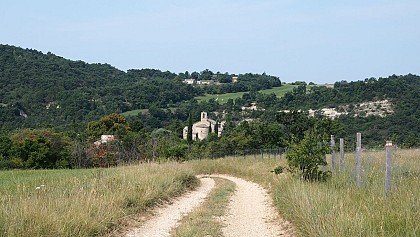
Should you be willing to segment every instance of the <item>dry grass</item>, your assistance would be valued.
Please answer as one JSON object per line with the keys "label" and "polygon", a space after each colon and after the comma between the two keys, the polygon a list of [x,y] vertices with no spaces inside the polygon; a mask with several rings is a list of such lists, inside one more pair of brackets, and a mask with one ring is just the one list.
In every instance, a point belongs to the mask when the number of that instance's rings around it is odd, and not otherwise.
{"label": "dry grass", "polygon": [[229,174],[259,183],[269,190],[280,213],[288,220],[295,224],[301,236],[420,236],[420,229],[418,223],[420,219],[420,150],[398,150],[394,152],[393,185],[391,194],[384,196],[384,165],[385,151],[363,153],[362,187],[356,187],[354,180],[354,154],[346,154],[346,172],[335,173],[329,181],[322,183],[303,182],[288,174],[275,175],[271,171],[280,164],[285,164],[285,159],[263,159],[251,157],[245,158],[191,161],[185,163],[147,164],[136,166],[105,169],[73,170],[5,171],[0,171],[0,236],[95,236],[108,233],[120,227],[127,216],[136,213],[146,213],[155,203],[167,200],[173,196],[179,195],[189,187],[193,187],[198,183],[193,174]]}
{"label": "dry grass", "polygon": [[225,214],[227,205],[228,205],[230,196],[232,195],[235,189],[235,184],[231,181],[224,179],[214,178],[216,185],[203,205],[195,210],[187,216],[182,219],[180,225],[172,231],[172,236],[178,237],[193,236],[201,237],[204,236],[223,236],[222,230],[223,224],[221,217]]}
{"label": "dry grass", "polygon": [[110,232],[119,226],[123,221],[124,217],[134,213],[144,212],[157,203],[167,200],[173,196],[179,195],[188,188],[192,188],[198,184],[197,179],[192,175],[192,171],[175,163],[169,163],[161,165],[153,164],[105,169],[75,170],[13,171],[0,171],[0,179],[3,183],[0,187],[0,236],[95,236]]}
{"label": "dry grass", "polygon": [[396,150],[393,154],[393,181],[392,192],[386,197],[384,190],[385,151],[363,153],[362,157],[363,161],[362,186],[358,188],[355,183],[354,164],[354,154],[346,154],[346,172],[338,172],[334,174],[331,180],[322,183],[312,182],[305,182],[297,179],[289,174],[275,175],[268,172],[280,164],[285,164],[284,160],[245,158],[247,159],[225,159],[215,160],[193,161],[189,163],[197,173],[219,173],[230,174],[260,183],[271,191],[275,203],[282,216],[296,225],[301,236],[420,236],[420,228],[418,224],[420,217],[420,150]]}

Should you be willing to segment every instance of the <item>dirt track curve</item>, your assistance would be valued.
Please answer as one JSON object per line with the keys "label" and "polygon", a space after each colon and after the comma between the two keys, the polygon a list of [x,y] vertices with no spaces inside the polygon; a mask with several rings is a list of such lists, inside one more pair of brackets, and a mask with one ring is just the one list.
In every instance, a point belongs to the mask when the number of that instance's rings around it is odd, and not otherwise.
{"label": "dirt track curve", "polygon": [[231,176],[223,175],[213,175],[209,177],[200,177],[201,184],[198,189],[174,201],[172,205],[157,210],[155,216],[147,221],[140,227],[132,230],[125,235],[128,237],[157,237],[170,236],[170,231],[178,225],[178,221],[203,202],[215,185],[214,180],[210,177],[218,177],[233,181],[236,185],[236,190],[230,201],[226,215],[223,219],[224,223],[223,234],[227,237],[242,237],[246,236],[259,237],[270,237],[283,236],[288,237],[293,236],[293,230],[288,222],[282,220],[278,215],[272,205],[271,200],[265,189],[255,183]]}

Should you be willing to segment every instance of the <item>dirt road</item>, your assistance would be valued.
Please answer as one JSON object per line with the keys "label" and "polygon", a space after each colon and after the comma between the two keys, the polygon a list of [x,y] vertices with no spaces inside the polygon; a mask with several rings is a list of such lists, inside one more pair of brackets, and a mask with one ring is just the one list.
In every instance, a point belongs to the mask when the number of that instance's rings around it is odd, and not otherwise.
{"label": "dirt road", "polygon": [[262,187],[255,183],[238,178],[224,175],[217,176],[223,178],[233,181],[236,185],[236,192],[232,197],[228,208],[227,215],[224,220],[225,222],[225,227],[223,231],[224,236],[229,237],[256,236],[266,237],[287,236],[293,236],[293,231],[291,224],[281,219],[275,209],[273,208],[270,196]]}
{"label": "dirt road", "polygon": [[157,210],[155,216],[147,221],[142,226],[131,231],[127,233],[126,237],[159,237],[170,236],[169,234],[171,229],[176,227],[179,220],[190,212],[196,207],[197,207],[203,202],[215,185],[214,180],[209,178],[200,178],[201,183],[200,187],[196,190],[187,194],[179,199],[174,201],[172,205],[167,206]]}
{"label": "dirt road", "polygon": [[[287,237],[294,236],[291,224],[281,219],[273,207],[270,198],[265,189],[257,184],[238,178],[225,175],[214,175],[213,177],[217,177],[227,179],[233,181],[236,185],[236,190],[230,201],[226,215],[223,219],[224,223],[223,234],[227,237],[241,237],[245,236],[262,237],[270,237],[283,236]],[[215,185],[213,179],[206,177],[201,177],[201,185],[197,190],[190,193],[177,200],[172,205],[159,209],[154,217],[145,222],[143,226],[130,231],[126,236],[135,237],[146,237],[169,236],[170,230],[176,227],[180,219],[202,203]]]}

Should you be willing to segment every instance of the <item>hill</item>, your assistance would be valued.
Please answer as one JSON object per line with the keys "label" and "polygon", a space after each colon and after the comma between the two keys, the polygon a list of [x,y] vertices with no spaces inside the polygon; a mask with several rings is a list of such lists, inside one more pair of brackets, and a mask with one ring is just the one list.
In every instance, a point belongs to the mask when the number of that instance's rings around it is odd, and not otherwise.
{"label": "hill", "polygon": [[419,137],[420,131],[420,76],[409,74],[400,76],[394,75],[384,78],[369,78],[364,80],[352,82],[342,81],[336,82],[333,88],[323,87],[313,87],[308,92],[304,86],[297,88],[292,92],[286,94],[277,104],[279,109],[297,109],[304,110],[333,108],[342,113],[336,120],[343,125],[344,131],[352,137],[356,132],[362,132],[369,143],[373,142],[379,145],[384,144],[388,138],[399,144],[403,144],[408,147],[420,145],[420,141]]}
{"label": "hill", "polygon": [[[282,85],[278,77],[262,74],[244,74],[214,73],[207,69],[201,72],[183,73],[164,72],[156,69],[134,69],[124,72],[108,64],[89,64],[82,61],[73,61],[55,55],[49,52],[45,54],[36,50],[4,45],[0,45],[0,130],[12,130],[22,128],[39,128],[52,127],[60,131],[84,130],[87,123],[115,112],[130,116],[130,122],[135,121],[139,129],[143,128],[150,133],[153,129],[164,127],[179,134],[189,114],[192,114],[195,121],[199,120],[200,112],[206,111],[219,118],[225,110],[229,124],[234,125],[245,119],[257,119],[266,123],[273,123],[279,111],[299,110],[317,116],[335,113],[336,121],[340,124],[342,133],[351,143],[355,132],[363,132],[366,143],[379,145],[389,138],[407,146],[420,146],[420,77],[412,74],[382,78],[370,78],[356,82],[338,81],[333,86],[299,84],[293,85]],[[184,83],[187,78],[202,82],[198,85],[189,85]],[[243,108],[249,108],[254,103],[257,111],[243,111]],[[211,85],[203,84],[212,81]]]}
{"label": "hill", "polygon": [[[176,74],[168,71],[164,72],[153,69],[132,69],[124,72],[108,64],[89,64],[82,61],[72,61],[55,55],[49,52],[45,54],[37,50],[27,49],[6,45],[0,45],[0,129],[12,130],[16,128],[31,127],[53,127],[65,130],[74,127],[76,123],[85,123],[114,112],[121,113],[128,111],[147,109],[151,107],[166,108],[180,102],[190,100],[205,93],[246,92],[244,91],[267,89],[281,85],[280,81],[277,77],[249,73],[237,75],[225,73],[214,73],[207,69],[201,72],[188,72]],[[216,81],[217,85],[198,87],[185,84],[183,80],[190,78],[202,81],[210,79]],[[233,76],[240,79],[238,83],[232,83]]]}
{"label": "hill", "polygon": [[12,129],[22,127],[52,126],[57,127],[93,120],[110,113],[146,108],[153,104],[164,107],[168,104],[190,99],[199,94],[199,90],[175,80],[176,74],[152,69],[130,70],[126,73],[107,64],[89,64],[82,61],[71,61],[55,55],[49,52],[47,54],[34,50],[5,45],[0,45],[0,121],[4,129]]}

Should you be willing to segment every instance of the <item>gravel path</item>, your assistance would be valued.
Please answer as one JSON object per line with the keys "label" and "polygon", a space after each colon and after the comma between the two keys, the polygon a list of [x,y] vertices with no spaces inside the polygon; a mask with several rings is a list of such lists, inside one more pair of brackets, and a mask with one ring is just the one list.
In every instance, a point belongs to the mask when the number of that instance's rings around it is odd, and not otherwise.
{"label": "gravel path", "polygon": [[159,237],[170,236],[169,234],[171,229],[176,227],[179,220],[193,210],[193,208],[197,207],[203,202],[215,185],[214,180],[209,178],[200,178],[201,183],[200,187],[196,190],[187,194],[178,200],[174,201],[174,203],[161,209],[158,209],[156,215],[152,218],[145,222],[142,226],[131,231],[126,234],[127,237]]}
{"label": "gravel path", "polygon": [[275,237],[279,236],[286,237],[291,237],[295,235],[291,224],[281,219],[278,214],[272,206],[271,199],[265,189],[255,183],[231,176],[223,175],[212,175],[209,177],[201,177],[201,186],[195,191],[191,192],[177,200],[172,204],[163,208],[159,208],[155,216],[147,221],[139,228],[133,229],[125,235],[128,237],[158,237],[169,236],[170,230],[178,226],[178,221],[202,203],[216,184],[211,177],[217,177],[227,179],[236,183],[236,190],[230,201],[226,215],[222,219],[224,223],[223,233],[225,237],[245,237],[249,236],[256,237]]}
{"label": "gravel path", "polygon": [[290,223],[281,219],[273,207],[271,201],[271,199],[265,189],[255,183],[238,178],[224,175],[216,176],[233,181],[236,185],[236,192],[232,197],[229,205],[227,214],[224,219],[225,225],[223,231],[224,237],[241,237],[245,236],[262,237],[289,236],[294,236],[294,232]]}

